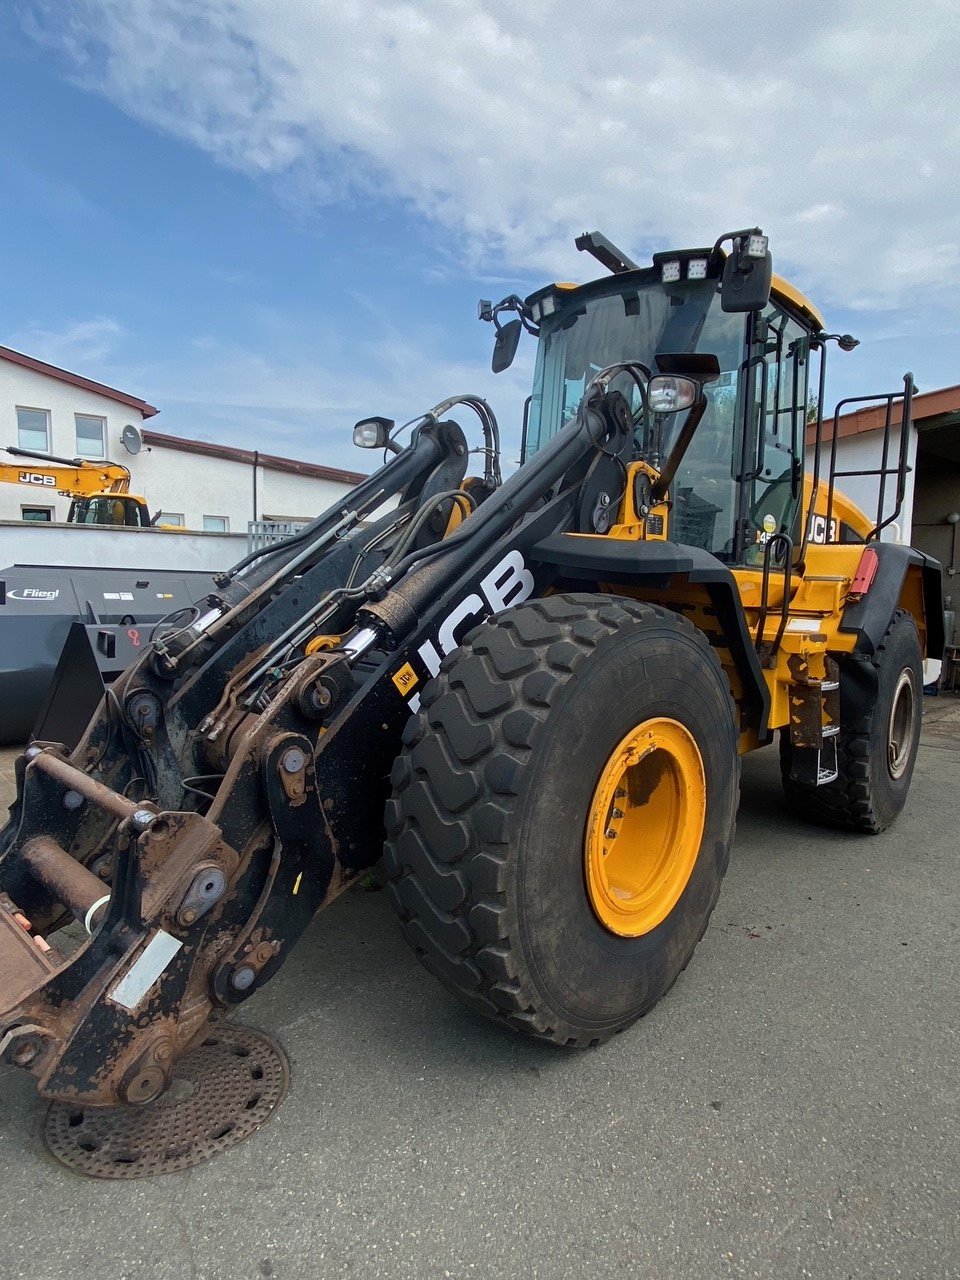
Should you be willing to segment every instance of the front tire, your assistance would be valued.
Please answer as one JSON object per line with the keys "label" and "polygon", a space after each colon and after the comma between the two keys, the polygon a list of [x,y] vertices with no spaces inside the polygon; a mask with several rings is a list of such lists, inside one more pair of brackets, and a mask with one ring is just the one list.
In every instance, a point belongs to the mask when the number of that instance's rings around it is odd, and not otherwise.
{"label": "front tire", "polygon": [[563,595],[529,602],[490,619],[469,634],[426,688],[393,772],[393,794],[386,811],[388,888],[405,936],[427,968],[476,1010],[539,1038],[572,1047],[598,1044],[643,1015],[668,990],[689,961],[717,899],[732,840],[738,799],[739,766],[733,704],[724,672],[702,632],[667,610],[611,596]]}

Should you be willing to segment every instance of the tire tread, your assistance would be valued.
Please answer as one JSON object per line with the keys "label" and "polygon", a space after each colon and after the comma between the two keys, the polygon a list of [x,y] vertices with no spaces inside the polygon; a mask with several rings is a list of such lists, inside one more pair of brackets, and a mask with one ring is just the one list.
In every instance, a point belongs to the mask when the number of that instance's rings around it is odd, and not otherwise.
{"label": "tire tread", "polygon": [[[720,662],[704,635],[684,618],[662,607],[614,596],[563,594],[533,600],[488,619],[465,637],[462,646],[443,659],[438,675],[425,687],[419,711],[404,734],[405,747],[392,772],[393,794],[386,808],[385,868],[389,893],[407,940],[424,964],[445,986],[478,1011],[536,1038],[574,1047],[593,1046],[626,1027],[633,1017],[602,1035],[569,1035],[570,1027],[558,1028],[538,1006],[537,993],[517,954],[507,902],[508,847],[513,797],[519,793],[520,773],[536,746],[557,695],[603,641],[624,626],[657,619],[696,641],[728,689]],[[697,939],[702,936],[718,896],[730,845],[723,850],[720,875]],[[446,849],[419,837],[442,830],[454,837]],[[736,707],[730,694],[731,720],[736,723]],[[443,739],[439,750],[429,745],[433,738]],[[454,903],[455,889],[463,888],[462,898]]]}

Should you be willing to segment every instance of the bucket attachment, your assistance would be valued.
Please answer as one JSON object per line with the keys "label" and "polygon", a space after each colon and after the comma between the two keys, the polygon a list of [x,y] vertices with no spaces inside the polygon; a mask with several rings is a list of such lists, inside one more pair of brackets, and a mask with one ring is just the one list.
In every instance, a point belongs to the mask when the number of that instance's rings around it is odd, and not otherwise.
{"label": "bucket attachment", "polygon": [[104,687],[112,683],[135,659],[148,640],[149,627],[88,625],[75,621],[71,626],[46,697],[31,735],[33,739],[62,743],[71,749],[79,742],[103,696]]}

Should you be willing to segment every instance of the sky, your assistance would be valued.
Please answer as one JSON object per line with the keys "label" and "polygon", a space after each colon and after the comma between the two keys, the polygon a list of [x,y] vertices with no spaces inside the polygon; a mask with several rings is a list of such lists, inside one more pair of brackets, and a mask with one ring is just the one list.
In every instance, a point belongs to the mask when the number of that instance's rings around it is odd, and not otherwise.
{"label": "sky", "polygon": [[421,0],[417,3],[277,0],[9,0],[0,13],[0,342],[132,393],[160,407],[155,429],[367,470],[349,438],[353,421],[377,412],[403,421],[456,391],[485,395],[501,419],[508,463],[516,457],[521,407],[532,377],[534,341],[525,338],[513,369],[491,374],[492,328],[476,320],[476,300],[532,291],[552,279],[589,280],[600,268],[572,246],[577,233],[598,228],[640,262],[663,248],[708,244],[731,228],[759,224],[769,236],[776,269],[815,300],[833,329],[862,339],[855,353],[830,355],[831,397],[886,392],[911,368],[922,391],[960,382],[960,0],[854,0],[761,6],[736,0],[632,1]]}

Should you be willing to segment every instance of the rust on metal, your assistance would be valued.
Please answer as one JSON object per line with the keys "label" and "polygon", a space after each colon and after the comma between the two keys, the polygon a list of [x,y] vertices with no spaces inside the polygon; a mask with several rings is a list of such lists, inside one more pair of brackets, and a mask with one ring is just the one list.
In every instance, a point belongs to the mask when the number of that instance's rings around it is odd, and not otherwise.
{"label": "rust on metal", "polygon": [[31,767],[42,772],[63,785],[65,790],[76,792],[86,800],[121,820],[132,817],[139,810],[150,811],[152,806],[130,800],[107,787],[49,750],[43,750],[31,760]]}
{"label": "rust on metal", "polygon": [[103,905],[97,910],[102,911],[106,898],[104,882],[75,859],[54,840],[46,836],[33,836],[22,846],[21,857],[36,878],[50,893],[56,902],[67,908],[82,923],[87,922],[88,913],[99,903]]}

